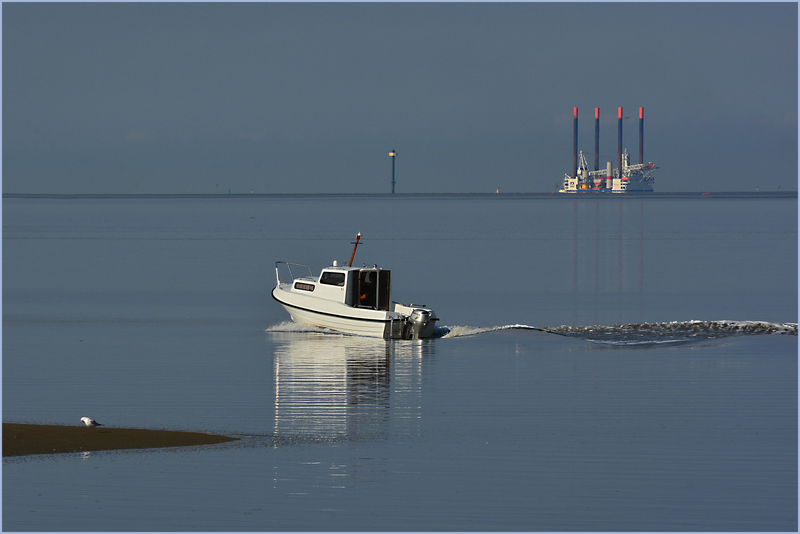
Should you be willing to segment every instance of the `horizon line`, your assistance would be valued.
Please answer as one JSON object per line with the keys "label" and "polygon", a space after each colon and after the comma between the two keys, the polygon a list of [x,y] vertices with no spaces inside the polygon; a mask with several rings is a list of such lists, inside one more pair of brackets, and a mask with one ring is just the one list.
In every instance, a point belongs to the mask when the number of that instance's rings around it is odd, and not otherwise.
{"label": "horizon line", "polygon": [[736,196],[753,197],[798,197],[798,190],[776,191],[727,191],[647,192],[601,193],[588,191],[584,193],[532,192],[516,192],[500,193],[496,192],[470,193],[463,192],[455,193],[306,193],[141,193],[2,193],[3,199],[26,198],[96,199],[127,198],[254,198],[393,198],[406,199],[432,197],[480,197],[493,198],[512,197],[545,198],[549,197],[562,198],[623,198],[628,197],[645,198],[649,197],[660,198],[695,196],[732,197]]}

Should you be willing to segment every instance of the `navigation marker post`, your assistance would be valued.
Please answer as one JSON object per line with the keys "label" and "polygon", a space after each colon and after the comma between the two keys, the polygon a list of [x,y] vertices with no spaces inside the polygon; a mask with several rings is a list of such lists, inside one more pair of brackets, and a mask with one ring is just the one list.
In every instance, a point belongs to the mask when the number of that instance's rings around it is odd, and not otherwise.
{"label": "navigation marker post", "polygon": [[395,192],[395,158],[397,154],[395,150],[393,148],[389,155],[392,159],[392,170],[391,191],[393,195]]}

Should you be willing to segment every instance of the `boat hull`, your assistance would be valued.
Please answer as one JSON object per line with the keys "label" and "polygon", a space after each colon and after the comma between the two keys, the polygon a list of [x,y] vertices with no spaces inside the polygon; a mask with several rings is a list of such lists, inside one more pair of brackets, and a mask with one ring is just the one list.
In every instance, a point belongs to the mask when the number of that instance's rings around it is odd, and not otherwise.
{"label": "boat hull", "polygon": [[428,338],[433,336],[436,319],[431,312],[428,320],[423,324],[410,322],[409,316],[397,312],[351,307],[339,302],[318,299],[294,292],[282,285],[274,288],[272,292],[273,298],[286,309],[295,323],[319,327],[350,334],[372,337],[394,339]]}

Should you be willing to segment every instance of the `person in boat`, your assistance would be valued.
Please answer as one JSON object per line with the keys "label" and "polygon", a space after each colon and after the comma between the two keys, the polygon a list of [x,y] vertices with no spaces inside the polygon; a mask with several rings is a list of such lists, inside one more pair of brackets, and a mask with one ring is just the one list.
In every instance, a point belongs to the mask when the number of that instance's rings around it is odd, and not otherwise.
{"label": "person in boat", "polygon": [[361,280],[360,289],[361,289],[359,303],[360,306],[364,306],[375,307],[375,300],[374,273],[370,272],[366,272]]}

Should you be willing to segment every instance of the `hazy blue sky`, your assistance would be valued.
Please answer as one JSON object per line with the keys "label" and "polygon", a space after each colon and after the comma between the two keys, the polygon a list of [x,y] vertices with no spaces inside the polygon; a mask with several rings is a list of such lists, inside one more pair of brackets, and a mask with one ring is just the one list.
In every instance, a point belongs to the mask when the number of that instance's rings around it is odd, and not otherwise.
{"label": "hazy blue sky", "polygon": [[656,174],[656,191],[722,191],[797,190],[798,177],[798,12],[796,3],[348,3],[134,3],[4,3],[2,8],[3,52],[3,191],[70,193],[219,193],[390,192],[391,150],[396,149],[397,192],[551,192],[572,166],[573,106],[580,109],[580,147],[594,165],[594,106],[601,110],[601,163],[617,160],[617,107],[624,107],[624,145],[638,162],[638,106],[645,107],[645,159],[661,167]]}

